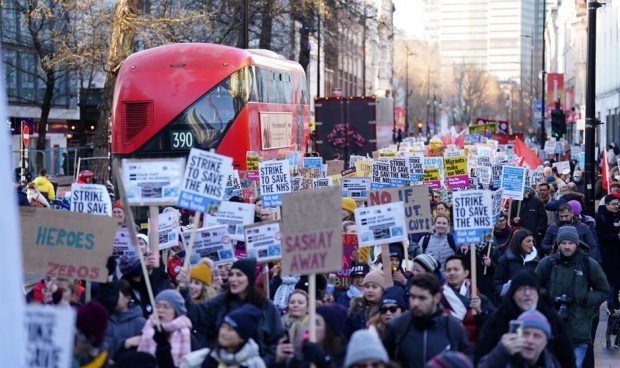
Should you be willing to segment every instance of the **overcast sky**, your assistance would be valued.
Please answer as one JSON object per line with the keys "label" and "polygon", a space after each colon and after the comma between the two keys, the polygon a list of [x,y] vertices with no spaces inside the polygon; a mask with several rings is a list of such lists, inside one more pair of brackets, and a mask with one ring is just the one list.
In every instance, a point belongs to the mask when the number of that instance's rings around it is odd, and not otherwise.
{"label": "overcast sky", "polygon": [[413,37],[421,39],[424,37],[424,4],[423,0],[394,0],[394,3],[396,10],[394,14],[394,23],[395,27],[405,32],[408,37]]}

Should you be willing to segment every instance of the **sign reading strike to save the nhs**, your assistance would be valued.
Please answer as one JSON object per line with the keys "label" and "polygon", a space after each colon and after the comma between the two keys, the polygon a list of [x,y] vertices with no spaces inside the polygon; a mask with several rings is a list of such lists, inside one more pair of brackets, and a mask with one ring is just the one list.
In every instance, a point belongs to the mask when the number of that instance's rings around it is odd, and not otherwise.
{"label": "sign reading strike to save the nhs", "polygon": [[112,216],[112,206],[110,196],[105,186],[97,184],[78,184],[74,183],[71,187],[71,201],[70,209],[74,212],[86,213],[95,215]]}
{"label": "sign reading strike to save the nhs", "polygon": [[290,163],[286,160],[272,160],[270,161],[264,161],[259,163],[259,170],[261,190],[261,197],[263,201],[263,207],[268,208],[277,207],[282,205],[282,194],[291,192],[292,190],[290,171]]}
{"label": "sign reading strike to save the nhs", "polygon": [[485,190],[472,190],[468,191],[457,191],[453,192],[454,237],[456,244],[479,244],[487,240],[492,236],[493,226],[493,200],[491,191]]}
{"label": "sign reading strike to save the nhs", "polygon": [[27,339],[26,346],[25,366],[35,368],[45,368],[68,367],[72,366],[74,339],[74,329],[67,326],[74,326],[76,314],[74,308],[59,308],[52,306],[33,304],[28,304],[24,314],[25,319],[24,328]]}
{"label": "sign reading strike to save the nhs", "polygon": [[178,207],[203,213],[208,212],[214,207],[218,207],[223,198],[228,177],[232,169],[232,158],[203,150],[192,148],[190,152],[178,202]]}
{"label": "sign reading strike to save the nhs", "polygon": [[25,272],[43,276],[68,278],[102,282],[106,282],[108,273],[106,266],[107,258],[112,255],[117,223],[115,219],[106,217],[65,211],[52,211],[45,209],[21,208],[20,211],[23,258]]}

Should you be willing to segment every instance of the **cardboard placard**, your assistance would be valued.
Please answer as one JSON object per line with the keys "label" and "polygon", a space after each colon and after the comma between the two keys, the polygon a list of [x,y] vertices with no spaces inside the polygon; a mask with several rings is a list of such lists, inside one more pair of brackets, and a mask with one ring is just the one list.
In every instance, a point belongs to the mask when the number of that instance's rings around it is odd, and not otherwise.
{"label": "cardboard placard", "polygon": [[283,160],[272,160],[270,161],[264,161],[259,164],[260,182],[261,196],[263,200],[263,207],[268,208],[278,207],[282,205],[282,194],[292,192],[290,169],[289,161]]}
{"label": "cardboard placard", "polygon": [[76,313],[73,308],[65,308],[46,305],[34,304],[30,304],[25,307],[24,317],[25,323],[23,327],[27,340],[25,344],[26,348],[25,367],[36,368],[72,367],[73,357],[74,337]]}
{"label": "cardboard placard", "polygon": [[179,241],[179,217],[178,212],[173,211],[169,212],[165,212],[158,215],[158,224],[159,232],[158,230],[159,242],[159,250],[167,249],[178,245]]}
{"label": "cardboard placard", "polygon": [[363,200],[368,198],[371,182],[371,178],[359,178],[354,177],[350,178],[343,178],[341,183],[342,193],[343,198],[350,198],[358,200]]}
{"label": "cardboard placard", "polygon": [[244,226],[249,225],[254,223],[255,215],[255,205],[235,202],[222,201],[218,211],[214,216],[205,216],[204,225],[209,226],[225,225],[228,226],[228,232],[231,239],[241,241],[245,240],[244,233]]}
{"label": "cardboard placard", "polygon": [[428,187],[424,185],[416,186],[384,189],[371,191],[369,197],[369,205],[374,206],[388,203],[403,202],[404,206],[404,211],[406,218],[406,228],[408,234],[425,233],[432,232],[433,221],[428,198]]}
{"label": "cardboard placard", "polygon": [[371,178],[372,176],[372,161],[368,160],[365,160],[361,159],[363,160],[358,160],[355,162],[355,166],[357,177],[362,177]]}
{"label": "cardboard placard", "polygon": [[357,226],[359,246],[364,247],[395,242],[399,242],[407,240],[407,235],[403,201],[363,208],[355,209],[355,221]]}
{"label": "cardboard placard", "polygon": [[[196,233],[190,261],[190,265],[197,265],[201,258],[207,257],[213,260],[216,265],[227,263],[231,263],[235,261],[234,250],[233,250],[230,237],[228,233],[228,226],[222,225],[211,227],[205,227],[195,230]],[[181,232],[181,236],[184,244],[187,248],[191,231],[186,232]]]}
{"label": "cardboard placard", "polygon": [[459,191],[453,192],[453,206],[452,210],[454,215],[454,240],[457,245],[466,244],[480,244],[491,238],[494,224],[493,219],[493,202],[490,190],[471,190],[469,191]]}
{"label": "cardboard placard", "polygon": [[51,211],[47,209],[20,208],[21,228],[23,255],[25,272],[44,276],[82,279],[91,281],[106,282],[108,274],[106,267],[107,258],[112,255],[115,233],[117,226],[116,219],[100,216],[62,211]]}
{"label": "cardboard placard", "polygon": [[156,205],[160,206],[175,205],[179,198],[179,191],[182,184],[182,174],[185,169],[185,158],[171,158],[169,159],[122,159],[122,178],[126,191],[127,199],[129,204],[137,206],[148,205]]}
{"label": "cardboard placard", "polygon": [[245,241],[248,258],[256,258],[259,263],[263,263],[280,260],[282,256],[281,236],[280,225],[279,221],[271,221],[257,224],[246,225],[244,229]]}
{"label": "cardboard placard", "polygon": [[112,205],[109,193],[104,185],[94,184],[81,184],[73,183],[71,186],[71,193],[70,210],[73,212],[85,213],[89,214],[107,216],[112,216]]}
{"label": "cardboard placard", "polygon": [[318,190],[294,193],[285,195],[282,210],[284,215],[282,222],[283,256],[282,269],[283,275],[292,275],[296,274],[307,275],[318,273],[335,271],[340,268],[342,257],[341,199],[341,190],[337,186]]}
{"label": "cardboard placard", "polygon": [[342,160],[329,160],[331,161],[327,161],[327,175],[329,176],[339,174],[344,170],[344,161]]}
{"label": "cardboard placard", "polygon": [[522,167],[504,166],[502,173],[501,187],[503,188],[503,198],[510,198],[516,200],[522,200],[525,188],[525,181],[526,169]]}
{"label": "cardboard placard", "polygon": [[224,196],[229,173],[232,169],[232,158],[203,150],[191,148],[189,157],[178,202],[178,207],[203,213],[208,213],[219,205]]}

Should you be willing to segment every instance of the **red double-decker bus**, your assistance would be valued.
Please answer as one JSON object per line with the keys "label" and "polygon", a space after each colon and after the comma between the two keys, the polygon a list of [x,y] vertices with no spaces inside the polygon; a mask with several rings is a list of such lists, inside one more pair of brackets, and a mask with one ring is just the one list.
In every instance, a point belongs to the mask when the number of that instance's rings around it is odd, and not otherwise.
{"label": "red double-decker bus", "polygon": [[284,156],[292,151],[306,151],[310,132],[310,109],[305,73],[301,66],[268,50],[244,50],[227,46],[211,44],[183,43],[167,45],[139,52],[127,58],[120,69],[114,93],[112,125],[112,150],[114,155],[121,157],[169,157],[187,155],[191,147],[215,149],[217,153],[232,157],[234,169],[245,170],[246,151],[255,151],[267,159]]}

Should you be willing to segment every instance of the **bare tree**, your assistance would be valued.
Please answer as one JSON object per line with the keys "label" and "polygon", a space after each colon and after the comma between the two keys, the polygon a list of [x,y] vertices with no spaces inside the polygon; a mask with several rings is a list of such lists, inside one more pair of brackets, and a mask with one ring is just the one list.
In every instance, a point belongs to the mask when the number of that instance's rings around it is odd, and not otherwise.
{"label": "bare tree", "polygon": [[475,117],[501,118],[500,113],[503,99],[497,80],[486,73],[482,71],[472,69],[455,64],[454,69],[454,83],[451,90],[448,95],[450,104],[454,112],[456,122],[466,125],[470,124]]}

